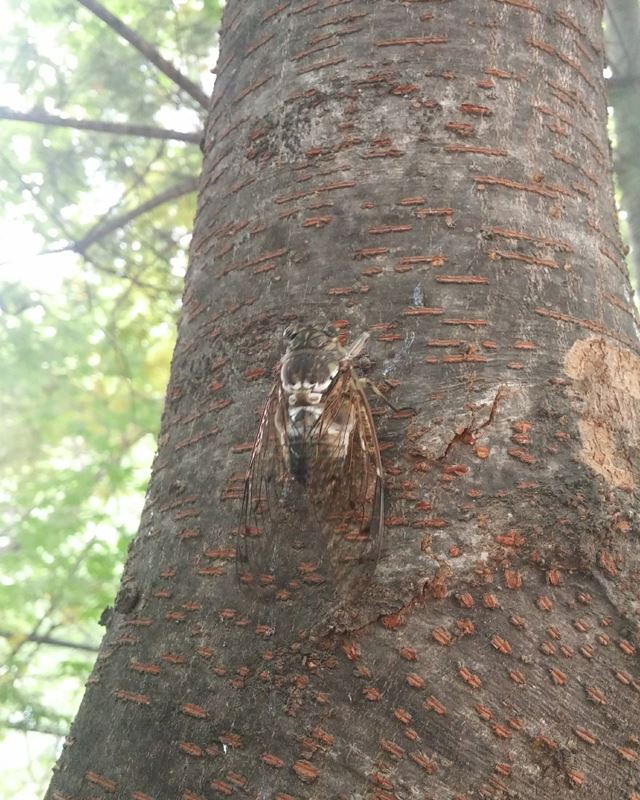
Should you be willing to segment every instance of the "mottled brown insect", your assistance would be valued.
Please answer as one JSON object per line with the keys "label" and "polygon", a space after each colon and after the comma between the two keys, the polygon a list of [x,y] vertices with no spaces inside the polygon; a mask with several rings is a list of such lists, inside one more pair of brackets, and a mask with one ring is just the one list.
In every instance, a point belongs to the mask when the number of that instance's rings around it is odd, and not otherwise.
{"label": "mottled brown insect", "polygon": [[363,350],[369,335],[364,333],[345,351],[334,329],[309,326],[289,326],[283,334],[286,347],[277,378],[263,410],[245,482],[239,540],[238,565],[241,582],[253,585],[292,589],[305,584],[324,584],[328,579],[338,584],[354,586],[356,577],[370,574],[375,566],[383,532],[383,468],[372,414],[360,379],[356,376],[353,361]]}

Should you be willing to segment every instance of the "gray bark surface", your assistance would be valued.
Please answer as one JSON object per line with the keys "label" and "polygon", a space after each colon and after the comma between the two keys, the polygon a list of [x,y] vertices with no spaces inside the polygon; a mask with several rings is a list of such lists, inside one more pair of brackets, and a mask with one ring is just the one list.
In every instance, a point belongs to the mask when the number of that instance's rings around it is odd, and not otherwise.
{"label": "gray bark surface", "polygon": [[[638,800],[640,735],[638,659],[638,448],[640,437],[640,364],[637,330],[614,212],[602,71],[601,2],[590,0],[470,0],[395,2],[391,0],[227,0],[217,80],[206,131],[204,167],[183,309],[156,461],[142,520],[93,676],[46,799],[200,800],[227,797],[287,800],[470,800],[478,798]],[[363,330],[371,331],[368,377],[391,382],[390,400],[417,413],[394,414],[373,398],[386,475],[385,546],[372,583],[359,597],[331,598],[331,589],[300,580],[287,596],[271,600],[237,582],[234,560],[242,483],[261,405],[270,389],[284,325],[296,320],[337,322],[352,341]]]}

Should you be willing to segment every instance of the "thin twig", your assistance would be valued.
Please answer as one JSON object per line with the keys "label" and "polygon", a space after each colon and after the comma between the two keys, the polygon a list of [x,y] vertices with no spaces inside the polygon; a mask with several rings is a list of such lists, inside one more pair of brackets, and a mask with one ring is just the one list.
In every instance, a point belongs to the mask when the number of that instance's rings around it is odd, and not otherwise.
{"label": "thin twig", "polygon": [[17,722],[5,720],[0,720],[0,728],[29,732],[35,732],[46,735],[49,735],[61,738],[65,737],[67,733],[66,729],[61,729],[49,727],[46,725],[40,725],[35,722],[31,723],[22,721],[23,722]]}
{"label": "thin twig", "polygon": [[127,272],[122,272],[114,268],[98,264],[94,259],[86,259],[97,271],[114,276],[123,280],[127,280],[138,287],[144,289],[174,296],[179,297],[181,293],[177,290],[172,290],[169,288],[150,283],[131,275]]}
{"label": "thin twig", "polygon": [[152,210],[165,203],[195,191],[198,185],[198,178],[191,178],[181,183],[177,184],[162,192],[131,210],[108,221],[101,221],[92,228],[79,240],[65,247],[48,251],[49,253],[54,252],[71,251],[83,254],[90,246],[111,233],[125,226],[138,217]]}
{"label": "thin twig", "polygon": [[182,73],[172,64],[161,56],[157,49],[125,24],[122,20],[115,16],[96,0],[78,0],[79,3],[104,22],[140,52],[162,72],[194,99],[204,108],[208,109],[209,99],[201,88]]}
{"label": "thin twig", "polygon": [[102,121],[76,119],[49,114],[39,109],[33,109],[28,112],[21,112],[5,107],[0,107],[0,119],[20,121],[46,125],[120,135],[139,136],[151,139],[176,140],[198,144],[202,137],[202,132],[185,132],[158,128],[151,126],[132,124],[125,124]]}
{"label": "thin twig", "polygon": [[8,631],[0,630],[0,637],[7,639],[17,639],[35,643],[85,651],[90,652],[98,652],[99,647],[91,645],[73,642],[45,635],[31,634],[24,636],[18,633],[12,633]]}
{"label": "thin twig", "polygon": [[627,75],[629,76],[617,77],[613,77],[606,80],[606,86],[608,90],[635,87],[640,86],[640,76],[636,75]]}

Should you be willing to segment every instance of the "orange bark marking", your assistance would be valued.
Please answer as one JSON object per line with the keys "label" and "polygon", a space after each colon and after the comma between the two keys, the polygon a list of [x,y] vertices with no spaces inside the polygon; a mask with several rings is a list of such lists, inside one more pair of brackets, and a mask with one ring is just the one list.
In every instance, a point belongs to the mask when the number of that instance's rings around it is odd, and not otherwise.
{"label": "orange bark marking", "polygon": [[560,187],[550,185],[546,186],[542,186],[534,183],[523,183],[496,176],[478,176],[473,178],[473,181],[482,185],[494,185],[515,190],[529,192],[552,198],[556,198],[560,195],[572,196],[569,191]]}
{"label": "orange bark marking", "polygon": [[180,710],[186,715],[197,718],[207,718],[207,713],[202,707],[195,704],[185,703],[180,706]]}
{"label": "orange bark marking", "polygon": [[592,745],[597,743],[597,739],[595,735],[588,730],[584,728],[580,727],[575,727],[574,732],[580,739],[588,744]]}
{"label": "orange bark marking", "polygon": [[566,772],[567,777],[571,783],[577,786],[580,786],[584,783],[585,777],[584,773],[582,773],[576,770],[571,769]]}
{"label": "orange bark marking", "polygon": [[202,757],[204,754],[204,750],[198,745],[194,743],[188,742],[179,742],[179,749],[183,752],[189,755],[196,757]]}
{"label": "orange bark marking", "polygon": [[509,155],[508,151],[502,148],[485,147],[469,145],[453,144],[444,146],[445,151],[450,152],[454,152],[478,154],[500,157],[505,157]]}
{"label": "orange bark marking", "polygon": [[415,673],[409,673],[406,677],[407,683],[413,688],[417,689],[421,689],[425,688],[426,684],[425,680],[420,676]]}
{"label": "orange bark marking", "polygon": [[443,44],[448,42],[448,37],[442,36],[423,36],[421,37],[410,37],[388,40],[377,41],[375,44],[379,47],[397,46],[412,45],[417,45],[421,46],[433,44]]}
{"label": "orange bark marking", "polygon": [[313,783],[319,776],[319,770],[313,764],[303,759],[301,759],[294,763],[292,768],[299,779],[304,783]]}
{"label": "orange bark marking", "polygon": [[620,342],[624,344],[636,353],[640,352],[637,342],[633,341],[610,330],[600,323],[593,320],[577,318],[571,315],[556,311],[552,311],[544,308],[534,308],[533,311],[538,315],[552,318],[556,320],[573,324],[603,335]]}
{"label": "orange bark marking", "polygon": [[133,662],[129,664],[129,668],[135,671],[143,673],[155,674],[159,674],[161,670],[159,666],[155,664],[148,664],[137,662]]}
{"label": "orange bark marking", "polygon": [[123,690],[115,690],[113,694],[119,699],[135,703],[139,705],[149,705],[151,702],[147,695],[135,693]]}
{"label": "orange bark marking", "polygon": [[523,76],[493,67],[489,67],[484,69],[484,73],[501,79],[510,79],[522,81],[527,79]]}
{"label": "orange bark marking", "polygon": [[84,778],[90,782],[101,787],[104,790],[110,793],[116,792],[117,785],[113,780],[109,779],[104,776],[94,772],[89,771],[85,773]]}
{"label": "orange bark marking", "polygon": [[330,59],[312,64],[304,68],[297,70],[297,74],[300,75],[305,74],[316,71],[319,71],[327,67],[333,66],[346,61],[346,57],[335,57],[337,58]]}
{"label": "orange bark marking", "polygon": [[426,341],[427,347],[455,347],[464,344],[463,340],[457,339],[434,339]]}
{"label": "orange bark marking", "polygon": [[339,42],[335,41],[336,42],[330,42],[326,44],[322,44],[316,43],[316,45],[299,52],[291,57],[291,61],[297,61],[315,53],[338,46]]}
{"label": "orange bark marking", "polygon": [[493,717],[493,713],[488,707],[481,704],[478,704],[474,706],[477,714],[485,721],[490,721]]}
{"label": "orange bark marking", "polygon": [[420,208],[415,212],[416,216],[420,218],[424,218],[430,216],[453,216],[455,210],[451,208]]}
{"label": "orange bark marking", "polygon": [[487,107],[479,105],[468,103],[464,103],[459,106],[459,110],[463,113],[471,115],[480,116],[489,116],[493,114],[493,111]]}
{"label": "orange bark marking", "polygon": [[453,132],[461,137],[468,137],[474,134],[474,127],[471,123],[465,122],[459,122],[449,121],[445,127],[449,130]]}
{"label": "orange bark marking", "polygon": [[464,354],[456,354],[443,356],[442,363],[488,363],[489,359],[485,356],[477,353],[468,353]]}
{"label": "orange bark marking", "polygon": [[278,258],[284,255],[289,251],[285,248],[280,248],[280,249],[270,252],[251,260],[245,262],[233,264],[225,268],[219,273],[217,277],[222,277],[232,271],[245,269],[249,267],[256,266],[264,262],[269,261],[274,258]]}
{"label": "orange bark marking", "polygon": [[407,232],[412,230],[413,226],[406,224],[401,224],[397,225],[384,225],[374,226],[368,229],[369,234],[381,234],[392,233]]}
{"label": "orange bark marking", "polygon": [[440,315],[444,313],[444,308],[428,307],[410,307],[403,310],[403,315],[411,316],[415,316]]}
{"label": "orange bark marking", "polygon": [[437,714],[441,716],[446,715],[446,708],[432,695],[425,700],[424,705],[428,708],[432,710]]}
{"label": "orange bark marking", "polygon": [[557,269],[561,266],[553,259],[540,258],[520,253],[516,251],[507,251],[495,250],[488,254],[490,258],[493,256],[498,257],[504,260],[514,260],[537,266],[542,266]]}
{"label": "orange bark marking", "polygon": [[285,2],[276,6],[265,14],[262,19],[262,22],[267,22],[271,18],[279,13],[289,7],[290,3],[289,2]]}
{"label": "orange bark marking", "polygon": [[251,93],[259,88],[265,84],[273,78],[273,75],[269,75],[246,87],[234,100],[234,104],[238,104],[246,97]]}
{"label": "orange bark marking", "polygon": [[211,780],[211,787],[217,792],[221,794],[226,796],[230,796],[233,792],[233,788],[227,783],[219,779]]}
{"label": "orange bark marking", "polygon": [[250,55],[254,52],[272,39],[275,34],[272,33],[255,42],[251,45],[245,50],[245,57]]}
{"label": "orange bark marking", "polygon": [[510,655],[512,651],[511,647],[508,641],[501,637],[496,634],[492,636],[490,641],[493,647],[501,653],[505,655]]}
{"label": "orange bark marking", "polygon": [[435,277],[436,282],[450,284],[489,284],[490,281],[488,277],[477,275],[439,275]]}
{"label": "orange bark marking", "polygon": [[507,451],[510,456],[528,464],[533,464],[536,462],[536,458],[532,455],[518,448],[512,448],[507,450]]}
{"label": "orange bark marking", "polygon": [[458,671],[459,676],[472,688],[477,689],[481,688],[481,681],[479,677],[475,674],[471,672],[467,667],[461,666]]}
{"label": "orange bark marking", "polygon": [[273,767],[278,769],[283,767],[285,763],[283,759],[276,756],[270,753],[265,753],[261,755],[261,761],[269,766]]}
{"label": "orange bark marking", "polygon": [[388,740],[381,739],[380,742],[381,748],[387,752],[391,757],[397,760],[402,760],[405,756],[405,752],[403,748]]}
{"label": "orange bark marking", "polygon": [[437,770],[437,766],[434,761],[431,760],[426,756],[422,753],[414,751],[410,753],[410,758],[419,766],[423,769],[429,774],[434,774]]}
{"label": "orange bark marking", "polygon": [[485,326],[488,324],[486,320],[468,318],[464,318],[456,319],[450,318],[448,319],[442,320],[442,324],[451,325],[463,325],[471,327],[480,327]]}
{"label": "orange bark marking", "polygon": [[512,529],[503,534],[498,534],[495,538],[498,543],[507,547],[517,547],[522,546],[525,542],[525,538],[519,531]]}
{"label": "orange bark marking", "polygon": [[432,632],[432,637],[436,642],[442,646],[449,646],[453,641],[451,636],[447,630],[439,626],[439,628],[435,628]]}
{"label": "orange bark marking", "polygon": [[520,8],[537,13],[541,13],[539,9],[530,3],[526,0],[495,0],[495,1],[505,5],[509,5]]}
{"label": "orange bark marking", "polygon": [[355,251],[353,258],[357,260],[362,260],[366,258],[370,258],[385,254],[389,252],[389,247],[374,247],[372,248],[366,248],[360,249]]}

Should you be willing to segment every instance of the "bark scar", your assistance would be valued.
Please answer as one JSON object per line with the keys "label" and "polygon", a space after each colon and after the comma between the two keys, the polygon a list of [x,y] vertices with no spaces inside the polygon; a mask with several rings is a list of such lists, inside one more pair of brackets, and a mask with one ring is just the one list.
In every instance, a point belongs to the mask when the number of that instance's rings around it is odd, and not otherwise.
{"label": "bark scar", "polygon": [[455,443],[466,442],[471,438],[475,438],[479,431],[482,430],[492,424],[497,413],[500,401],[506,396],[507,391],[506,386],[500,386],[492,402],[488,417],[479,425],[476,421],[475,410],[471,410],[471,419],[468,425],[461,431],[456,431],[453,437],[447,445],[444,452],[438,460],[445,460]]}
{"label": "bark scar", "polygon": [[638,453],[640,449],[640,358],[631,351],[612,344],[599,337],[576,340],[565,358],[565,371],[573,379],[574,401],[580,412],[579,427],[581,442],[580,456],[585,463],[611,486],[631,492],[638,484]]}

